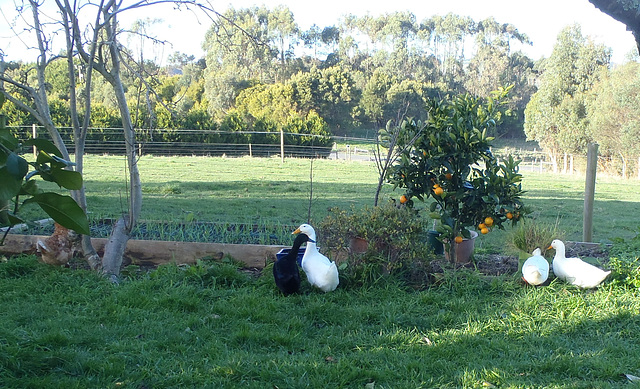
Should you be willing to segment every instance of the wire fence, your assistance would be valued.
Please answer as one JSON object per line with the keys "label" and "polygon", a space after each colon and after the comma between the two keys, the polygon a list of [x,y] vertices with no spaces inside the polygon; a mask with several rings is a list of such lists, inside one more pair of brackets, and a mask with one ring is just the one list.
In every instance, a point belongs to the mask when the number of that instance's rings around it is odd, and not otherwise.
{"label": "wire fence", "polygon": [[[191,130],[153,129],[136,130],[137,154],[164,155],[244,156],[267,157],[329,158],[349,160],[374,161],[375,139],[340,136],[329,137],[320,135],[278,132]],[[520,161],[520,171],[547,172],[569,174],[584,174],[586,167],[586,155],[562,154],[554,156],[540,150],[509,147],[503,147],[493,151],[498,158],[505,158],[509,155]],[[90,128],[87,135],[85,152],[91,154],[125,154],[123,129],[119,128]],[[613,156],[598,156],[598,171],[607,175],[640,179],[640,158],[628,160]],[[48,133],[41,127],[35,125],[28,127],[12,127],[19,139],[27,139],[35,137],[50,138]],[[69,128],[60,128],[59,130],[66,146],[73,151],[73,131]]]}
{"label": "wire fence", "polygon": [[[151,154],[156,155],[254,156],[266,157],[275,156],[287,157],[328,158],[333,148],[333,141],[330,137],[319,135],[281,132],[227,131],[145,129],[136,131],[136,145],[139,155]],[[89,128],[85,143],[85,152],[89,154],[125,154],[125,147],[123,129],[114,128]],[[43,127],[35,126],[28,127],[15,127],[11,128],[20,139],[39,138],[52,139]],[[65,145],[69,150],[73,150],[74,135],[71,128],[58,128]]]}
{"label": "wire fence", "polygon": [[[584,175],[587,165],[587,155],[565,153],[553,156],[548,153],[536,149],[532,150],[514,149],[509,147],[496,151],[495,154],[500,158],[505,158],[510,154],[517,160],[521,161],[519,166],[522,171],[530,171],[542,173],[548,172],[550,173],[577,174]],[[598,155],[598,173],[610,176],[614,176],[626,178],[635,178],[640,179],[640,157],[637,159],[626,160],[620,157]]]}

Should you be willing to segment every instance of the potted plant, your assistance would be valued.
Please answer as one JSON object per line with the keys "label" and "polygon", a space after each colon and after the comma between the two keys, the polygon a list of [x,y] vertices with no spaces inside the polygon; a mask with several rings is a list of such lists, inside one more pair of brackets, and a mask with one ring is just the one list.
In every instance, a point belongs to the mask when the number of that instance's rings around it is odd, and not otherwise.
{"label": "potted plant", "polygon": [[507,95],[509,88],[501,88],[484,101],[465,94],[447,99],[436,99],[428,101],[429,116],[424,123],[414,123],[410,131],[422,134],[402,155],[393,167],[388,177],[390,183],[406,191],[401,199],[407,206],[413,206],[413,198],[424,202],[431,197],[430,216],[438,221],[436,229],[440,234],[439,238],[445,245],[445,250],[450,260],[461,261],[455,250],[462,251],[460,244],[474,240],[478,233],[485,234],[508,223],[515,224],[525,213],[521,198],[523,193],[520,182],[522,177],[518,172],[518,162],[510,156],[501,164],[491,152],[491,137],[487,136],[487,131],[494,126],[501,116],[501,100]]}
{"label": "potted plant", "polygon": [[[337,252],[341,251],[346,252],[349,266],[356,267],[375,262],[382,269],[381,273],[388,274],[400,269],[412,267],[414,262],[421,261],[425,259],[427,246],[424,242],[424,219],[419,217],[415,210],[399,206],[391,201],[380,206],[356,208],[351,207],[350,211],[335,207],[330,209],[328,215],[317,225],[323,237],[323,246],[331,251]],[[364,241],[364,247],[354,247],[354,239]]]}

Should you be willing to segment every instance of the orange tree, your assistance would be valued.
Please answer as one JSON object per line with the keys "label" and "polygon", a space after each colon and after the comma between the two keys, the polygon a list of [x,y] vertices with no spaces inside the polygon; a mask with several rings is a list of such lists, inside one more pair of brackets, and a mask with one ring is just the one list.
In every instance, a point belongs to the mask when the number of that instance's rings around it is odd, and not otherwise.
{"label": "orange tree", "polygon": [[440,220],[436,229],[450,254],[450,258],[454,258],[454,245],[448,243],[470,237],[470,229],[477,228],[479,232],[486,233],[493,228],[502,228],[505,223],[515,224],[526,213],[521,200],[521,176],[518,172],[518,162],[510,156],[501,164],[491,152],[491,138],[486,134],[503,115],[501,102],[508,93],[508,87],[492,93],[490,97],[483,100],[466,95],[462,95],[451,98],[430,100],[427,104],[429,114],[424,124],[413,122],[413,132],[422,129],[420,138],[406,150],[392,168],[387,180],[396,187],[405,189],[406,205],[413,206],[413,199],[424,201],[431,197],[434,201],[430,204],[430,217]]}

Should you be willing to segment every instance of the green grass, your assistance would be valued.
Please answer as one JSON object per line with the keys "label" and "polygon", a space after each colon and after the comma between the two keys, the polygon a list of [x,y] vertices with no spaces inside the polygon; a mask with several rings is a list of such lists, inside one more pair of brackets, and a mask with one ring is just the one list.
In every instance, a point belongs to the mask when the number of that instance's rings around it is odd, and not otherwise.
{"label": "green grass", "polygon": [[638,291],[608,284],[595,291],[583,291],[554,280],[549,287],[529,288],[510,277],[484,278],[469,272],[451,273],[438,285],[422,291],[410,291],[392,282],[362,289],[343,284],[333,293],[324,294],[310,289],[306,282],[300,295],[284,297],[278,293],[269,274],[256,280],[237,272],[232,266],[203,264],[185,269],[170,264],[144,276],[125,279],[118,287],[90,272],[51,267],[38,263],[34,257],[21,257],[0,265],[0,387],[15,388],[300,388],[362,388],[374,382],[374,388],[479,388],[493,385],[502,388],[612,388],[629,386],[622,374],[640,375],[640,297]]}
{"label": "green grass", "polygon": [[[414,291],[390,280],[370,287],[355,287],[346,277],[335,292],[322,295],[304,283],[301,295],[281,297],[267,272],[255,281],[228,264],[202,264],[190,267],[164,266],[150,273],[139,274],[134,267],[125,269],[119,287],[91,272],[45,266],[27,255],[0,264],[0,387],[41,388],[295,388],[299,387],[382,388],[477,388],[495,386],[503,388],[613,388],[630,386],[623,374],[640,375],[640,296],[637,288],[638,272],[633,262],[618,267],[636,272],[631,277],[617,276],[596,291],[583,291],[554,280],[549,287],[529,288],[510,276],[487,278],[468,270],[449,273],[426,290]],[[144,192],[143,219],[180,223],[209,222],[288,226],[307,221],[310,161],[267,159],[144,156],[140,160]],[[531,223],[558,223],[568,239],[581,240],[583,179],[578,176],[545,175],[525,172],[526,203],[533,209]],[[371,205],[377,177],[371,162],[314,161],[312,220],[322,220],[330,206]],[[596,188],[594,240],[605,242],[637,234],[640,182],[599,176]],[[126,198],[124,160],[113,156],[91,156],[87,161],[85,178],[93,219],[118,217]],[[491,233],[477,240],[478,251],[503,251],[509,230]],[[612,250],[617,257],[635,259],[638,254],[636,243]],[[386,188],[382,198],[401,195]]]}
{"label": "green grass", "polygon": [[[255,224],[262,226],[272,225],[281,229],[308,221],[310,161],[301,159],[287,159],[283,165],[279,158],[231,158],[142,156],[139,161],[144,195],[141,219],[176,223],[191,222],[210,222]],[[313,165],[313,200],[311,208],[311,222],[316,223],[326,217],[328,208],[372,205],[377,181],[377,173],[373,162],[314,160]],[[568,240],[582,240],[582,225],[584,178],[579,175],[544,174],[524,171],[525,203],[533,210],[532,221],[554,224],[556,220]],[[600,174],[597,178],[593,241],[608,243],[617,238],[632,238],[639,223],[636,216],[640,205],[640,180],[622,180]],[[126,175],[124,158],[116,156],[87,156],[85,176],[90,215],[92,219],[115,218],[126,209]],[[506,231],[495,231],[477,240],[480,250],[501,251],[510,230]],[[381,201],[400,196],[401,190],[394,192],[386,185],[381,196]],[[34,218],[45,216],[32,207],[25,215]],[[54,188],[46,182],[45,187]]]}

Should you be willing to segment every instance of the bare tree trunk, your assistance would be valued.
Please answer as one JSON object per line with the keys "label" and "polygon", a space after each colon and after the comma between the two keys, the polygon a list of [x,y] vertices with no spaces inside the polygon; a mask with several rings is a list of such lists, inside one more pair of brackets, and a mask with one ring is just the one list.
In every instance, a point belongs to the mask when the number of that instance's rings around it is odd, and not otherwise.
{"label": "bare tree trunk", "polygon": [[[69,15],[74,15],[76,10],[71,8],[67,0],[65,4],[66,9],[62,8],[60,13],[63,19],[67,51],[66,55],[69,78],[70,92],[69,90],[71,120],[74,133],[75,163],[76,163],[75,170],[83,175],[86,134],[90,122],[92,74],[92,63],[89,64],[85,82],[85,91],[84,118],[82,127],[80,124],[78,112],[77,85],[77,81],[75,73],[76,67],[74,63],[74,47],[73,22],[75,18],[71,22]],[[101,263],[100,258],[91,242],[91,236],[87,235],[83,235],[81,241],[82,254],[92,270],[97,270],[101,268]],[[86,214],[87,211],[87,203],[84,182],[82,188],[71,192],[71,195]],[[59,7],[63,5],[59,3]]]}
{"label": "bare tree trunk", "polygon": [[[127,164],[129,171],[129,213],[119,219],[113,229],[111,237],[105,246],[105,252],[103,258],[103,266],[104,272],[117,282],[117,278],[120,272],[124,252],[132,230],[135,226],[141,211],[142,197],[141,182],[137,162],[135,136],[133,125],[123,85],[120,76],[121,65],[120,60],[120,55],[117,44],[116,25],[117,6],[113,5],[113,11],[104,18],[108,20],[105,26],[110,43],[109,48],[109,55],[112,67],[111,71],[103,73],[108,82],[112,85],[121,115],[123,127],[127,159]],[[107,10],[103,11],[107,14]]]}
{"label": "bare tree trunk", "polygon": [[37,73],[38,87],[34,96],[33,96],[37,111],[41,114],[42,118],[41,122],[48,132],[51,137],[54,144],[61,152],[64,159],[69,160],[69,156],[68,151],[59,133],[53,123],[51,118],[48,101],[46,93],[45,70],[47,66],[47,50],[44,39],[40,22],[38,4],[35,0],[30,0],[31,9],[34,22],[34,27],[36,31],[39,53],[37,64]]}

